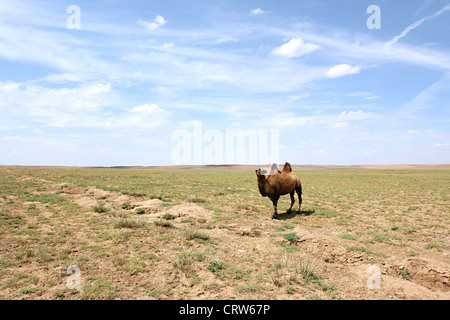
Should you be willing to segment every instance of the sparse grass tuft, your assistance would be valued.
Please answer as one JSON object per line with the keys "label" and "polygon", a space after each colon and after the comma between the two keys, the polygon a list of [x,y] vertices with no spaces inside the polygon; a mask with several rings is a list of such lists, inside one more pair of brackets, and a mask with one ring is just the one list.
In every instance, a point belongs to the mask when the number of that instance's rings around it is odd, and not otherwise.
{"label": "sparse grass tuft", "polygon": [[207,269],[213,273],[217,275],[221,275],[223,270],[224,270],[226,266],[225,265],[223,262],[211,261],[207,268]]}
{"label": "sparse grass tuft", "polygon": [[98,201],[96,205],[92,206],[93,211],[97,213],[103,213],[108,211],[106,207],[105,208],[105,203],[102,201]]}
{"label": "sparse grass tuft", "polygon": [[[302,276],[303,279],[307,281],[319,279],[316,273],[318,269],[318,266],[315,260],[310,259],[309,257],[301,258],[290,256],[286,254],[275,263],[268,272],[272,275],[272,281],[276,286],[280,287],[293,284],[291,283],[299,283],[298,275]],[[290,287],[285,287],[285,290],[292,292]]]}
{"label": "sparse grass tuft", "polygon": [[260,292],[264,291],[264,287],[254,284],[248,284],[246,285],[239,285],[235,287],[235,291],[239,292],[240,293],[246,293],[250,292],[251,293]]}
{"label": "sparse grass tuft", "polygon": [[146,222],[140,221],[134,219],[128,218],[119,218],[114,224],[114,228],[141,228],[146,226],[147,224]]}
{"label": "sparse grass tuft", "polygon": [[356,240],[356,239],[353,235],[349,234],[343,234],[340,236],[342,239],[351,240]]}
{"label": "sparse grass tuft", "polygon": [[142,208],[136,208],[134,212],[139,215],[145,214],[145,210]]}
{"label": "sparse grass tuft", "polygon": [[208,241],[210,238],[208,234],[204,232],[197,230],[195,230],[189,229],[185,231],[185,235],[188,240],[195,240]]}
{"label": "sparse grass tuft", "polygon": [[167,220],[174,220],[176,217],[173,215],[169,213],[164,214],[161,218]]}
{"label": "sparse grass tuft", "polygon": [[192,196],[188,196],[186,200],[189,202],[196,203],[206,203],[207,201],[207,200],[203,198],[196,195],[190,195]]}
{"label": "sparse grass tuft", "polygon": [[175,228],[175,226],[169,221],[161,219],[157,220],[155,220],[154,223],[156,226],[167,228]]}
{"label": "sparse grass tuft", "polygon": [[173,262],[173,266],[184,273],[186,277],[189,277],[194,274],[195,269],[194,267],[194,263],[191,255],[187,252],[183,252],[175,256],[175,258]]}
{"label": "sparse grass tuft", "polygon": [[293,232],[291,233],[285,234],[284,233],[283,238],[289,241],[290,245],[292,245],[292,244],[297,242],[301,239],[300,238],[296,233],[297,232]]}
{"label": "sparse grass tuft", "polygon": [[424,245],[425,250],[426,249],[441,248],[445,248],[445,246],[441,244],[437,243],[428,243]]}

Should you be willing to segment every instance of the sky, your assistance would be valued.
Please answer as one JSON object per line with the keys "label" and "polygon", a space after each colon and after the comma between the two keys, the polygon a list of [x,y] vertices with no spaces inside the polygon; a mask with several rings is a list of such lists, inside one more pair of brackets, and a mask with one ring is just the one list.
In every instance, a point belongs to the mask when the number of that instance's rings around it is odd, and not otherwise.
{"label": "sky", "polygon": [[380,0],[300,1],[274,0],[224,1],[197,0],[111,1],[29,1],[1,0],[0,5],[0,165],[142,166],[189,164],[252,164],[283,163],[328,165],[450,163],[450,0],[419,0],[397,1]]}

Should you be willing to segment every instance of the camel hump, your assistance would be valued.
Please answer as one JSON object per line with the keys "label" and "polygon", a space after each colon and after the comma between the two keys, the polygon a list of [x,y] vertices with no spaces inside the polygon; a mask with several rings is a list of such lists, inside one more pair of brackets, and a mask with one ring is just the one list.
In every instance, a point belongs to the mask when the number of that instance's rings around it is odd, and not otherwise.
{"label": "camel hump", "polygon": [[280,173],[279,168],[278,170],[278,165],[275,163],[274,162],[271,166],[270,173],[270,175],[274,175],[275,174]]}
{"label": "camel hump", "polygon": [[291,163],[286,162],[283,168],[283,172],[292,172],[292,168],[290,164]]}

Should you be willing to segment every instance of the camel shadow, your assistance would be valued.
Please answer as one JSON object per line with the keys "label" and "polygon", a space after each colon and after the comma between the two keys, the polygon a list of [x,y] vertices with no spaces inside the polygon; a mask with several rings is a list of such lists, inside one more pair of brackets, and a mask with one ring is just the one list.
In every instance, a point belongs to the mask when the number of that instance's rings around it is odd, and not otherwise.
{"label": "camel shadow", "polygon": [[291,219],[297,216],[307,216],[311,215],[315,213],[315,209],[311,209],[307,210],[301,210],[300,212],[296,211],[293,210],[289,213],[278,214],[277,219],[280,220],[284,220]]}

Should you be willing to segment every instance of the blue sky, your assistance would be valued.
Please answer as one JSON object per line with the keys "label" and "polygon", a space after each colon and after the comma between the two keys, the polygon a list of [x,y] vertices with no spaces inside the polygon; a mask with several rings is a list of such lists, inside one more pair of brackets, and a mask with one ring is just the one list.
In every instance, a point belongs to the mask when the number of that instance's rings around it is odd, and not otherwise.
{"label": "blue sky", "polygon": [[[227,132],[267,132],[268,145],[277,137],[277,161],[299,164],[339,164],[449,163],[450,155],[450,1],[436,0],[382,1],[263,1],[27,1],[1,0],[0,6],[0,164],[100,166],[129,165],[171,165],[180,162],[174,155],[181,142],[192,148],[192,155],[184,158],[187,164],[270,162],[264,157],[251,157],[252,152],[265,146],[260,137],[256,140],[247,139],[244,149],[227,146]],[[366,13],[370,4],[380,8],[380,29],[368,29],[367,22],[374,12]],[[75,4],[79,9],[79,19],[67,8]],[[247,153],[246,159],[233,156],[243,150]],[[198,162],[194,155],[199,149],[203,156]],[[194,146],[200,138],[202,146]]]}

